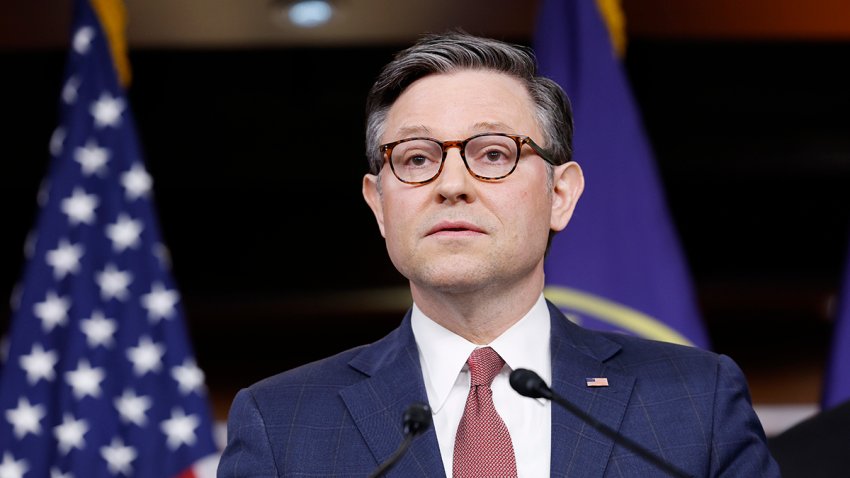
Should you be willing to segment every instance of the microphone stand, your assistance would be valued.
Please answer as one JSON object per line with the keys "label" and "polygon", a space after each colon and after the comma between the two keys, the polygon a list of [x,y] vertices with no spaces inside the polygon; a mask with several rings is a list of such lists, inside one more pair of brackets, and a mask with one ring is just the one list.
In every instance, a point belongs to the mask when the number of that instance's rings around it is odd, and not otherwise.
{"label": "microphone stand", "polygon": [[574,404],[554,392],[535,372],[524,369],[517,369],[510,374],[510,383],[513,389],[524,396],[535,398],[546,398],[560,405],[602,434],[609,438],[617,444],[631,451],[671,476],[678,478],[693,478],[682,470],[663,460],[635,441],[621,434],[587,413]]}
{"label": "microphone stand", "polygon": [[388,472],[406,452],[412,442],[413,436],[412,434],[406,436],[401,444],[396,451],[371,474],[370,473],[369,478],[377,478]]}
{"label": "microphone stand", "polygon": [[410,446],[414,437],[425,432],[432,422],[431,411],[430,406],[419,403],[412,403],[406,410],[403,415],[403,430],[404,439],[395,452],[376,469],[369,476],[369,478],[377,478],[388,472],[400,459],[406,452]]}

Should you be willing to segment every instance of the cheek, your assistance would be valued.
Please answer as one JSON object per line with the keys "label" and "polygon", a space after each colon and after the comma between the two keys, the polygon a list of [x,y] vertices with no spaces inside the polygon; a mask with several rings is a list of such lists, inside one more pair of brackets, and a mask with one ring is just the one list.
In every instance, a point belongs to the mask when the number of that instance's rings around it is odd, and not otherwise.
{"label": "cheek", "polygon": [[393,197],[383,202],[384,223],[386,234],[386,239],[388,242],[388,246],[392,246],[412,235],[411,229],[415,226],[416,213],[411,213],[411,205],[406,202],[400,197]]}
{"label": "cheek", "polygon": [[536,193],[526,190],[520,190],[508,198],[502,206],[510,218],[510,222],[515,225],[513,235],[520,237],[524,241],[535,240],[539,237],[548,237],[550,222],[551,203],[545,192]]}

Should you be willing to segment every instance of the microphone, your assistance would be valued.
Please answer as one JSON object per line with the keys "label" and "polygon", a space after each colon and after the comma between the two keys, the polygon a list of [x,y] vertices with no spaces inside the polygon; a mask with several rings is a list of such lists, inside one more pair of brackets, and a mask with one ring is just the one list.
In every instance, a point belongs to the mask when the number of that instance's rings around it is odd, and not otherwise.
{"label": "microphone", "polygon": [[396,451],[371,474],[370,473],[369,478],[376,478],[388,472],[400,459],[405,453],[409,447],[414,437],[419,435],[425,432],[431,424],[432,418],[431,410],[428,405],[420,403],[412,403],[405,411],[402,418],[402,428],[404,439]]}
{"label": "microphone", "polygon": [[560,405],[596,430],[612,440],[617,444],[631,451],[671,476],[678,478],[693,478],[670,463],[663,460],[636,442],[621,434],[585,412],[577,406],[554,392],[537,373],[526,369],[516,369],[510,375],[509,380],[511,387],[521,395],[532,398],[544,398],[552,401]]}

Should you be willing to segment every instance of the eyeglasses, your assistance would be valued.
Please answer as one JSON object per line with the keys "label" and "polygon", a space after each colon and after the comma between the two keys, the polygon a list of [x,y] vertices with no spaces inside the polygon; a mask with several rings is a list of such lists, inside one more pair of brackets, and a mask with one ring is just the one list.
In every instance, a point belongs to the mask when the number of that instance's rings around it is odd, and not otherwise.
{"label": "eyeglasses", "polygon": [[448,150],[455,147],[460,149],[461,158],[470,174],[477,179],[485,181],[494,181],[502,179],[514,172],[520,157],[522,145],[527,144],[544,160],[553,165],[559,165],[543,149],[527,136],[498,133],[481,133],[465,140],[441,141],[431,138],[421,137],[407,138],[379,146],[380,152],[389,163],[394,174],[400,181],[409,184],[425,184],[437,178],[442,171]]}

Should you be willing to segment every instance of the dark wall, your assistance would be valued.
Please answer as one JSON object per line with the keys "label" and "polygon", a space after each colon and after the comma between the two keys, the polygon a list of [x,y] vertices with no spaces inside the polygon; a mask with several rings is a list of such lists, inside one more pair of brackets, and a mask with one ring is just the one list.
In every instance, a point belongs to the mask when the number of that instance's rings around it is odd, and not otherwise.
{"label": "dark wall", "polygon": [[[141,51],[133,54],[134,82],[130,96],[155,189],[163,233],[173,257],[174,271],[184,298],[200,361],[213,388],[241,386],[268,374],[381,335],[398,321],[397,311],[345,313],[345,304],[323,303],[314,308],[304,307],[304,297],[334,298],[333,291],[405,285],[388,260],[374,221],[360,196],[360,180],[367,167],[363,151],[364,98],[372,80],[397,47],[229,51]],[[850,79],[841,66],[850,53],[850,44],[633,41],[626,64],[657,156],[669,203],[697,284],[700,303],[717,350],[732,354],[750,375],[803,360],[821,363],[828,343],[828,299],[838,289],[850,225]],[[64,59],[63,52],[4,53],[0,87],[6,126],[3,130],[4,160],[0,162],[0,198],[2,215],[0,295],[10,293],[22,266],[21,246],[34,220],[36,191],[47,164],[47,143],[53,127]],[[5,308],[0,324],[4,331],[9,313]]]}

